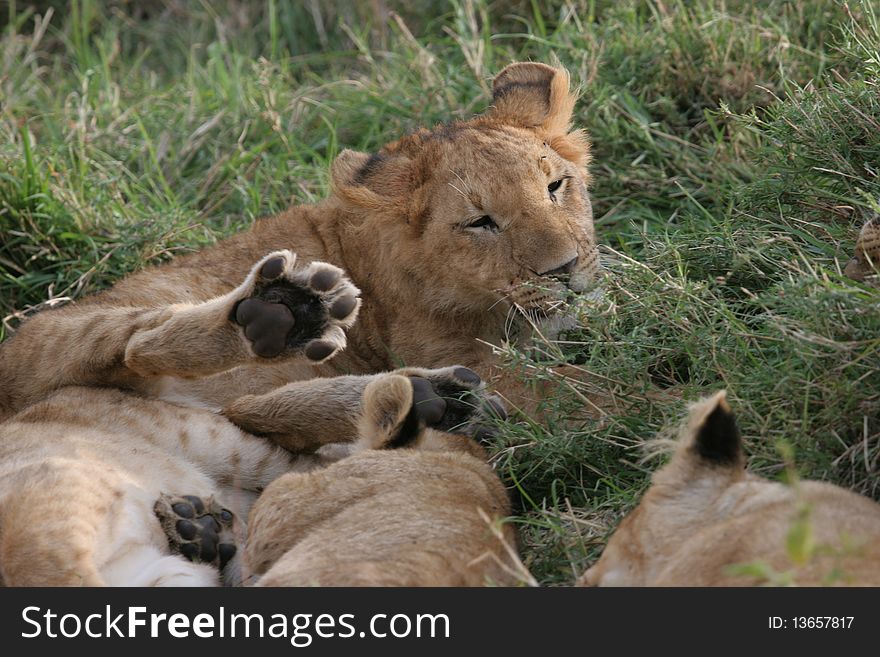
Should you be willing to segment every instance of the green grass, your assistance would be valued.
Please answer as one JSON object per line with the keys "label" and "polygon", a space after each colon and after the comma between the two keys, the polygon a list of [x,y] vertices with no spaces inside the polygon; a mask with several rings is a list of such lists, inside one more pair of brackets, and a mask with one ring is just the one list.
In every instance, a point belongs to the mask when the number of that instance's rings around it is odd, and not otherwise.
{"label": "green grass", "polygon": [[[486,106],[491,75],[512,60],[562,61],[584,88],[576,119],[594,138],[594,204],[610,273],[606,298],[594,304],[584,327],[538,357],[527,351],[506,354],[512,366],[528,367],[531,376],[553,379],[553,363],[574,363],[584,375],[558,384],[545,426],[511,423],[494,449],[500,473],[518,490],[524,559],[542,584],[568,584],[598,552],[608,531],[637,500],[655,463],[641,463],[644,442],[682,417],[684,402],[726,386],[747,439],[752,470],[773,477],[784,468],[779,444],[792,446],[801,475],[830,480],[880,499],[880,316],[878,291],[840,275],[862,220],[880,207],[880,10],[875,2],[705,0],[653,2],[587,0],[408,2],[202,2],[97,3],[6,3],[0,61],[0,339],[31,311],[103,288],[139,267],[215,241],[291,204],[314,201],[327,194],[329,162],[345,146],[369,151],[417,126],[474,115]],[[563,420],[597,390],[613,394],[614,411],[574,428]]]}

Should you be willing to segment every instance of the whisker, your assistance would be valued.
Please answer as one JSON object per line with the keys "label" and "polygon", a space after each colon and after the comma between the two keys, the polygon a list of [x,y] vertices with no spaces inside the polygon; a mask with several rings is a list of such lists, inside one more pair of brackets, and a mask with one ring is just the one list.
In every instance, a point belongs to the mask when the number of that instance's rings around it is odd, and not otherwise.
{"label": "whisker", "polygon": [[448,182],[447,184],[458,192],[463,198],[468,199],[468,197],[462,190],[455,186],[452,182]]}

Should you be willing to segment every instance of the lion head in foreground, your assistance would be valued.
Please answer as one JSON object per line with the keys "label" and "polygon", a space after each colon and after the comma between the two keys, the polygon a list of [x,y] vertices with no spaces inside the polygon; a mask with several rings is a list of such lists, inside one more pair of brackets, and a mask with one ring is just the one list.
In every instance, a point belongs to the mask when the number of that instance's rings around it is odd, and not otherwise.
{"label": "lion head in foreground", "polygon": [[513,63],[494,79],[492,104],[482,116],[419,131],[394,142],[372,155],[345,149],[331,168],[335,193],[357,218],[364,244],[380,250],[370,255],[372,267],[395,267],[397,275],[376,277],[382,281],[404,279],[418,288],[436,312],[461,313],[520,310],[527,316],[541,318],[553,315],[567,291],[582,292],[598,277],[599,260],[588,191],[590,147],[585,131],[570,128],[576,96],[570,91],[567,71],[536,63]]}

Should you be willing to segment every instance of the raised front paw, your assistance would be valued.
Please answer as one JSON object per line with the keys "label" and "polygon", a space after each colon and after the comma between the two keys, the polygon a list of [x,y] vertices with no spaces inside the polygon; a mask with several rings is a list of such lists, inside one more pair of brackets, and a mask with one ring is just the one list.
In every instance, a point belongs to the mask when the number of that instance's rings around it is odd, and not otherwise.
{"label": "raised front paw", "polygon": [[213,497],[203,498],[191,495],[181,496],[162,494],[154,506],[154,511],[166,534],[172,553],[178,553],[194,562],[211,564],[219,568],[226,578],[226,568],[237,555],[235,523],[236,519],[233,513],[216,502]]}
{"label": "raised front paw", "polygon": [[500,398],[487,392],[485,385],[474,371],[461,365],[439,369],[406,368],[377,378],[369,384],[364,394],[364,414],[360,429],[361,437],[370,448],[394,448],[410,445],[426,427],[447,433],[460,434],[483,441],[491,438],[498,420],[506,420],[506,411]]}
{"label": "raised front paw", "polygon": [[234,305],[231,319],[240,327],[254,354],[262,358],[288,357],[302,353],[310,360],[320,362],[328,359],[346,346],[345,330],[351,327],[356,319],[360,303],[359,291],[345,276],[340,268],[321,262],[313,262],[301,268],[296,268],[296,255],[286,250],[269,254],[255,266],[244,285],[247,296]]}

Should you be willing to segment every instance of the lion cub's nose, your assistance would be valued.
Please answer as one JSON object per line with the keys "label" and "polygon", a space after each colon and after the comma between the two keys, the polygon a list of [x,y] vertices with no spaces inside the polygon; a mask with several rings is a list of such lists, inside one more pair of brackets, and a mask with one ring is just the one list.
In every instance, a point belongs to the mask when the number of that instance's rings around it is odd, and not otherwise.
{"label": "lion cub's nose", "polygon": [[539,275],[544,276],[551,276],[551,277],[568,275],[572,273],[578,261],[578,256],[576,256],[561,266],[544,272]]}

